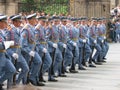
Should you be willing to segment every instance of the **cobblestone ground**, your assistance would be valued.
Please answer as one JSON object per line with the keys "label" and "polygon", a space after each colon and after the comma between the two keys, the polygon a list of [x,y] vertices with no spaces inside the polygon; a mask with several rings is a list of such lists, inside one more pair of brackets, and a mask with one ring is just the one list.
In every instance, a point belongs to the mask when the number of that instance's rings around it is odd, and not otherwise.
{"label": "cobblestone ground", "polygon": [[[77,74],[67,74],[68,77],[64,78],[56,78],[60,81],[56,83],[52,82],[53,83],[49,82],[46,82],[46,86],[42,87],[35,87],[31,85],[23,86],[19,86],[16,88],[11,89],[14,90],[120,90],[120,44],[116,43],[118,44],[110,44],[110,48],[109,52],[107,56],[107,63],[102,64],[104,65],[98,66],[96,67],[98,68],[87,68],[87,70],[85,71],[79,71],[79,73]],[[46,81],[47,80],[47,76],[45,76]]]}

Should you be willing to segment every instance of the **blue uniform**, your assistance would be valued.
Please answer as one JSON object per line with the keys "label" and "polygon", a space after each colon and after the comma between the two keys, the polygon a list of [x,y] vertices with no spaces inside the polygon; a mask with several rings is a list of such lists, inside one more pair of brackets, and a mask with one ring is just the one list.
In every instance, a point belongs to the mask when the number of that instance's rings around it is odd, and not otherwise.
{"label": "blue uniform", "polygon": [[[80,51],[79,55],[80,59],[79,57],[80,62],[79,60],[80,64],[79,62],[79,67],[83,66],[82,65],[82,62],[83,58],[84,58],[86,62],[87,62],[90,57],[90,56],[92,52],[91,47],[90,49],[89,35],[88,36],[89,30],[88,32],[89,29],[87,25],[81,25],[79,28],[80,35],[79,42],[79,53]],[[83,57],[82,53],[83,55],[83,47],[85,51],[85,53],[84,57]],[[83,41],[86,40],[85,42]],[[85,43],[85,47],[84,45]],[[85,64],[85,63],[84,62],[84,64]]]}
{"label": "blue uniform", "polygon": [[90,26],[89,30],[90,29],[89,33],[90,39],[90,45],[92,49],[95,48],[96,50],[95,54],[92,59],[95,60],[97,60],[99,55],[101,54],[101,48],[99,44],[97,42],[97,36],[98,30],[97,26],[94,25]]}
{"label": "blue uniform", "polygon": [[8,80],[7,87],[8,88],[12,85],[13,75],[15,74],[16,70],[12,62],[11,63],[11,59],[6,52],[5,47],[3,43],[5,40],[5,39],[1,32],[0,33],[0,73],[2,73],[1,77],[0,78],[0,84],[1,84],[6,80]]}
{"label": "blue uniform", "polygon": [[115,28],[116,35],[115,39],[116,43],[118,40],[120,43],[120,22],[116,22],[115,24],[116,30]]}
{"label": "blue uniform", "polygon": [[105,36],[106,38],[105,34],[106,36],[106,28],[105,24],[102,24],[103,28],[103,33],[104,37],[103,35],[105,42],[104,43],[106,50],[104,55],[102,56],[105,58],[108,52],[109,48],[108,41],[107,43]]}
{"label": "blue uniform", "polygon": [[[69,36],[68,45],[69,51],[70,49],[72,53],[70,53],[72,58],[68,58],[70,59],[74,58],[74,63],[75,65],[78,61],[79,57],[79,50],[78,46],[79,42],[78,44],[79,33],[79,29],[73,26],[71,26],[67,29],[69,30],[68,34]],[[74,53],[73,51],[74,49]],[[75,46],[75,44],[76,44],[76,45]],[[72,60],[71,59],[71,61],[72,61]]]}
{"label": "blue uniform", "polygon": [[[44,60],[41,61],[43,61],[42,74],[43,74],[50,68],[52,61],[51,57],[48,51],[46,52],[47,53],[43,52],[44,47],[46,49],[48,49],[47,39],[46,36],[46,30],[45,29],[41,24],[40,27],[35,30],[36,43],[38,43],[36,45],[37,51],[39,54]],[[45,53],[45,57],[44,55]]]}
{"label": "blue uniform", "polygon": [[[36,47],[35,42],[36,44],[35,39],[34,32],[35,28],[33,26],[29,25],[28,26],[27,28],[23,28],[23,30],[21,30],[21,40],[20,38],[22,49],[22,53],[28,64],[29,64],[30,60],[32,59],[32,63],[30,67],[30,75],[29,79],[32,80],[35,85],[37,84],[37,82],[36,78],[38,77],[38,73],[39,73],[42,62],[41,58],[37,52],[36,51]],[[36,53],[34,54],[33,59],[32,56],[30,56],[30,52],[32,51]]]}
{"label": "blue uniform", "polygon": [[[54,57],[55,57],[53,61],[54,61],[53,67],[54,69],[54,73],[58,72],[58,66],[61,64],[62,60],[62,55],[58,47],[57,48],[56,46],[56,49],[52,46],[54,46],[54,44],[58,44],[56,45],[58,46],[59,38],[59,31],[57,25],[52,25],[52,28],[48,28],[47,33],[49,38],[48,45],[48,50],[52,56],[52,53],[53,55],[54,49],[55,49],[55,53]],[[49,76],[49,79],[53,78],[50,74]]]}
{"label": "blue uniform", "polygon": [[15,66],[18,71],[21,67],[22,70],[19,74],[18,79],[17,77],[17,82],[15,83],[19,84],[21,80],[23,80],[23,84],[26,84],[27,76],[27,72],[28,74],[29,69],[28,65],[26,61],[22,55],[21,52],[20,43],[20,39],[19,41],[20,37],[20,28],[13,27],[12,30],[8,31],[7,30],[6,36],[5,36],[7,41],[12,41],[10,40],[14,41],[14,45],[12,46],[8,49],[7,50],[8,53],[11,57],[14,64],[15,60],[13,56],[11,56],[15,53],[19,54],[18,55],[18,57],[17,62]]}
{"label": "blue uniform", "polygon": [[[61,72],[61,69],[62,69],[62,64],[63,64],[63,67],[66,68],[68,66],[66,65],[69,62],[69,59],[66,58],[67,54],[66,54],[68,50],[68,48],[67,48],[67,41],[68,41],[68,31],[67,29],[66,26],[63,25],[60,25],[58,27],[59,28],[59,42],[58,42],[58,47],[60,50],[61,51],[62,57],[65,57],[61,59],[63,60],[63,63],[60,64],[60,66],[59,66],[59,75],[64,74],[64,72]],[[63,59],[64,59],[64,60]]]}

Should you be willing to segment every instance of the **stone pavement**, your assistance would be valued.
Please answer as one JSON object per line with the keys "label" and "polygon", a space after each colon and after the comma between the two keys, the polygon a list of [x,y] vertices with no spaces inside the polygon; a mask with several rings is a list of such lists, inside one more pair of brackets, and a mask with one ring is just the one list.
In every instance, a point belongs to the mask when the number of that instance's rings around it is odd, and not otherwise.
{"label": "stone pavement", "polygon": [[[104,65],[97,66],[97,68],[86,68],[89,70],[83,71],[79,71],[79,73],[77,74],[67,74],[68,77],[62,78],[56,78],[60,81],[58,82],[46,82],[46,86],[42,87],[35,87],[30,85],[28,86],[20,86],[17,88],[11,89],[14,90],[120,90],[120,44],[116,43],[118,44],[110,44],[110,49],[107,57],[108,59],[107,58],[107,63],[102,64]],[[45,79],[47,80],[47,76]]]}

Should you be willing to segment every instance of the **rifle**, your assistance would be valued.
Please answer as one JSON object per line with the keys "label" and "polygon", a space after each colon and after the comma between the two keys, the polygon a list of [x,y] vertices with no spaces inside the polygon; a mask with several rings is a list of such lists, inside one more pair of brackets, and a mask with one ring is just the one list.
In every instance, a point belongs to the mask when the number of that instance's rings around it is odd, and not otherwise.
{"label": "rifle", "polygon": [[51,75],[54,75],[54,67],[53,67],[55,59],[55,54],[56,48],[54,48],[54,50],[52,54],[52,58],[51,71]]}
{"label": "rifle", "polygon": [[75,70],[74,58],[75,56],[75,45],[73,51],[72,49],[73,56],[72,61],[71,70]]}
{"label": "rifle", "polygon": [[84,43],[82,51],[82,56],[83,58],[82,63],[85,67],[86,66],[85,55],[85,43]]}
{"label": "rifle", "polygon": [[[16,75],[18,74],[18,70],[13,76],[13,85],[16,85]],[[17,66],[17,60],[18,59],[14,60],[14,65],[16,69]]]}
{"label": "rifle", "polygon": [[43,80],[43,78],[42,75],[43,77],[42,70],[43,66],[45,57],[45,53],[44,52],[42,59],[42,64],[40,69],[39,80]]}
{"label": "rifle", "polygon": [[65,54],[64,56],[65,52],[65,48],[64,47],[62,54],[63,57],[61,70],[62,74],[66,73],[65,72],[64,67],[64,58]]}

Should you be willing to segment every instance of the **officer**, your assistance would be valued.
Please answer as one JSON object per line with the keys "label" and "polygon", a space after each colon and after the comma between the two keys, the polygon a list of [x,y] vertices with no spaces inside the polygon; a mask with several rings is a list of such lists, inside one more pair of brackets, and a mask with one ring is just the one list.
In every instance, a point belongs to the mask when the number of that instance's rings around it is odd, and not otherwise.
{"label": "officer", "polygon": [[19,41],[20,37],[20,31],[21,27],[20,29],[21,21],[21,16],[19,15],[14,15],[9,19],[11,19],[13,24],[10,31],[9,29],[6,34],[6,40],[8,41],[12,41],[10,40],[14,41],[14,45],[12,47],[11,45],[9,49],[7,49],[8,54],[12,57],[13,64],[14,63],[17,70],[18,72],[20,68],[22,69],[21,72],[20,72],[16,82],[16,84],[19,84],[21,80],[23,80],[23,84],[26,84],[27,76],[27,72],[28,74],[29,69],[28,65],[26,61],[22,55],[21,52],[20,43],[20,39]]}
{"label": "officer", "polygon": [[103,32],[103,37],[105,42],[104,42],[106,50],[104,55],[103,58],[102,62],[107,62],[105,61],[106,57],[107,53],[108,53],[109,47],[108,43],[106,39],[106,31],[107,33],[106,28],[106,18],[103,18],[102,23],[103,29],[104,27]]}
{"label": "officer", "polygon": [[40,70],[42,62],[41,58],[37,52],[36,51],[36,44],[35,39],[36,41],[34,34],[35,29],[34,27],[36,23],[36,19],[35,16],[36,18],[36,13],[34,14],[29,15],[26,17],[28,20],[28,24],[26,24],[23,28],[21,32],[21,37],[20,41],[21,39],[22,53],[24,57],[27,61],[27,62],[29,65],[30,70],[28,76],[28,81],[32,83],[31,84],[35,85],[36,86],[44,86],[44,84],[39,82],[38,82],[37,78],[38,80],[38,74]]}
{"label": "officer", "polygon": [[36,17],[38,19],[38,23],[35,28],[35,34],[36,40],[37,46],[36,44],[37,48],[38,51],[37,51],[42,58],[43,63],[41,64],[43,64],[41,68],[41,71],[38,73],[40,73],[39,76],[39,81],[45,82],[45,80],[43,78],[44,73],[49,69],[52,63],[52,60],[50,55],[47,49],[48,49],[47,40],[46,35],[45,24],[47,19],[46,16],[40,16]]}
{"label": "officer", "polygon": [[87,17],[82,17],[81,20],[81,24],[79,28],[80,33],[79,44],[80,42],[79,49],[79,55],[80,59],[79,63],[80,61],[79,65],[79,69],[82,70],[86,70],[83,66],[83,65],[86,66],[86,63],[90,57],[90,56],[92,52],[91,47],[90,49],[89,37],[88,32],[89,34],[88,29],[89,29],[87,25]]}
{"label": "officer", "polygon": [[1,30],[5,29],[6,27],[7,29],[7,16],[3,15],[0,15],[0,73],[2,74],[0,78],[0,90],[3,90],[2,86],[4,81],[7,80],[7,88],[11,88],[13,77],[14,73],[15,75],[16,70],[14,66],[11,61],[11,59],[8,55],[6,51],[11,45],[14,45],[14,41],[5,41],[5,39],[2,34]]}
{"label": "officer", "polygon": [[98,58],[98,62],[102,62],[102,60],[106,52],[105,42],[104,44],[105,40],[104,39],[104,28],[102,24],[102,20],[104,20],[102,18],[98,18],[98,26],[97,24],[98,32],[97,30],[98,34],[97,32],[98,36],[97,34],[98,38],[97,36],[97,42],[101,47],[101,53],[99,57]]}
{"label": "officer", "polygon": [[[95,54],[93,55],[93,57],[90,57],[90,60],[89,63],[91,64],[89,65],[90,67],[96,67],[92,64],[92,61],[93,61],[94,63],[98,65],[101,65],[101,63],[100,62],[97,62],[98,56],[100,55],[101,52],[101,48],[100,45],[97,43],[97,18],[92,18],[92,22],[91,22],[91,25],[89,29],[89,36],[90,36],[90,46],[91,46],[92,52],[94,50],[94,47],[96,50]],[[93,60],[91,61],[91,60]],[[92,55],[92,54],[91,55]]]}
{"label": "officer", "polygon": [[49,71],[49,77],[48,81],[52,81],[55,82],[58,80],[54,79],[53,75],[54,76],[58,71],[58,67],[62,61],[62,55],[58,47],[59,38],[59,34],[58,25],[57,27],[59,18],[58,16],[53,16],[52,18],[52,22],[53,22],[49,27],[47,31],[48,36],[49,38],[48,45],[48,49],[52,58],[52,63],[51,67]]}
{"label": "officer", "polygon": [[64,70],[65,66],[64,63],[65,65],[65,59],[66,61],[65,56],[65,54],[67,50],[67,46],[68,36],[68,31],[65,25],[67,24],[67,17],[63,16],[61,16],[60,19],[61,19],[61,23],[58,25],[59,33],[59,37],[58,48],[60,49],[62,56],[62,61],[59,67],[59,69],[58,74],[59,72],[58,76],[62,77],[66,77],[65,72],[65,68]]}
{"label": "officer", "polygon": [[[115,39],[116,43],[118,40],[120,43],[120,19],[118,18],[116,23],[115,24],[116,30],[115,28],[116,35]],[[103,22],[103,24],[104,24],[104,23]]]}
{"label": "officer", "polygon": [[67,23],[69,24],[68,27],[68,35],[69,37],[68,44],[69,42],[68,47],[70,49],[72,53],[71,55],[72,59],[71,57],[72,61],[71,59],[72,63],[71,68],[69,69],[71,73],[77,73],[79,72],[75,70],[75,66],[78,61],[79,57],[79,53],[78,42],[79,34],[79,30],[80,29],[76,28],[77,23],[77,19],[75,18],[71,18],[71,22]]}

